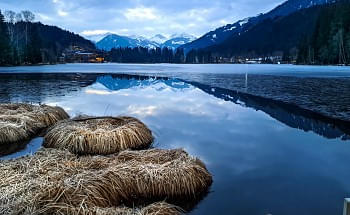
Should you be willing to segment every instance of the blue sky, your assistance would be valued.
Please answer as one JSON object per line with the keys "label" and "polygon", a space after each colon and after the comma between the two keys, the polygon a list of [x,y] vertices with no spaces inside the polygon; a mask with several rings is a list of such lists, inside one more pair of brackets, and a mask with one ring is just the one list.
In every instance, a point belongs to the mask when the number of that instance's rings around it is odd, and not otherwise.
{"label": "blue sky", "polygon": [[101,34],[109,32],[125,35],[139,35],[149,37],[159,33],[166,35],[185,32],[196,36],[200,36],[207,32],[216,28],[256,14],[266,12],[283,2],[283,0],[0,0],[0,9],[4,10],[8,9],[17,12],[27,9],[30,10],[36,14],[36,20],[40,21],[46,24],[55,25],[82,35],[88,35]]}

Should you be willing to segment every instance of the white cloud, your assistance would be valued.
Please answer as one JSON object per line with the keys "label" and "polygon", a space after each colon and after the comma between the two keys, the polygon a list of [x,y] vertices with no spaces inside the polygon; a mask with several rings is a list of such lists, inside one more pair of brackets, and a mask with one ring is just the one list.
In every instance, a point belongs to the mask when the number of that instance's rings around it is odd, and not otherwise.
{"label": "white cloud", "polygon": [[59,16],[65,17],[63,16],[68,16],[68,13],[64,11],[60,10],[57,11],[57,12]]}
{"label": "white cloud", "polygon": [[43,22],[48,21],[52,21],[53,20],[52,17],[49,16],[44,14],[38,13],[36,13],[36,14],[40,21],[45,21]]}
{"label": "white cloud", "polygon": [[57,12],[59,16],[65,17],[63,16],[68,16],[68,12],[62,11],[64,10],[59,9]]}
{"label": "white cloud", "polygon": [[138,8],[127,9],[124,15],[128,20],[142,20],[146,19],[147,20],[153,20],[158,18],[158,16],[154,13],[156,13],[155,9],[151,8],[140,7]]}
{"label": "white cloud", "polygon": [[113,33],[107,30],[86,30],[80,33],[80,34],[84,36],[89,36],[100,35],[109,33]]}
{"label": "white cloud", "polygon": [[129,29],[120,29],[119,32],[123,32],[124,33],[129,32]]}
{"label": "white cloud", "polygon": [[156,30],[152,27],[146,27],[148,26],[144,27],[145,32],[146,31],[150,31],[151,32]]}

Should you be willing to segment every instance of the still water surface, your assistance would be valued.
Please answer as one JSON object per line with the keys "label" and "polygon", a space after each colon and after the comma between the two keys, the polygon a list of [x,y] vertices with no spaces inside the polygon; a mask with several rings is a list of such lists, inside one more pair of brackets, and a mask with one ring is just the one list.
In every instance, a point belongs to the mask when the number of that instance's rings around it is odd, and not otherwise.
{"label": "still water surface", "polygon": [[[343,199],[350,196],[350,139],[347,125],[335,124],[323,119],[318,118],[307,112],[298,111],[283,105],[262,99],[240,95],[233,91],[211,87],[202,84],[186,82],[172,78],[156,78],[152,76],[138,76],[101,74],[0,74],[0,102],[23,102],[42,103],[61,106],[72,116],[83,114],[96,116],[109,115],[131,115],[139,118],[151,128],[156,138],[155,148],[183,148],[191,154],[202,159],[213,176],[214,182],[208,194],[190,214],[277,215],[333,215],[342,213]],[[41,139],[36,137],[23,151],[1,158],[8,159],[34,153],[40,145]],[[48,67],[31,67],[28,71],[39,71]]]}

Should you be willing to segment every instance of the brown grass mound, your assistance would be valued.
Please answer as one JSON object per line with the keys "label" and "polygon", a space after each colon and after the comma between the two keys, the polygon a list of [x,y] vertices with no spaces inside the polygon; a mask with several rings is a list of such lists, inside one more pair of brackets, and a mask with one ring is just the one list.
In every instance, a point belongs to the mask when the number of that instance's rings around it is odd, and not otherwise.
{"label": "brown grass mound", "polygon": [[48,210],[44,212],[52,212],[51,209],[63,208],[66,204],[79,208],[89,208],[98,207],[107,208],[112,206],[126,204],[131,205],[136,202],[141,203],[143,201],[167,199],[176,200],[193,199],[197,198],[206,191],[212,182],[212,178],[202,163],[197,159],[190,157],[187,153],[182,150],[161,150],[153,149],[153,150],[133,152],[129,151],[122,152],[111,160],[108,166],[92,171],[87,171],[73,176],[42,190],[39,196],[39,204]]}
{"label": "brown grass mound", "polygon": [[87,118],[63,121],[59,123],[51,129],[49,131],[44,139],[44,146],[48,148],[66,149],[73,153],[81,155],[92,154],[106,155],[120,152],[120,151],[128,149],[143,149],[148,147],[152,144],[153,140],[152,132],[147,127],[147,126],[137,119],[130,117],[102,117],[98,118]]}
{"label": "brown grass mound", "polygon": [[165,203],[157,203],[145,208],[133,209],[122,207],[122,205],[132,205],[144,199],[144,203],[168,199],[193,199],[198,197],[201,192],[206,192],[212,181],[211,176],[199,160],[191,157],[182,150],[152,150],[136,152],[126,151],[119,154],[106,157],[98,156],[79,157],[66,151],[61,151],[54,149],[42,149],[33,157],[28,157],[12,161],[0,162],[0,214],[72,214],[76,215],[129,214],[180,214],[179,208]]}
{"label": "brown grass mound", "polygon": [[30,139],[33,135],[37,134],[41,130],[50,126],[61,120],[69,118],[68,114],[60,107],[52,107],[44,105],[39,106],[27,104],[0,104],[0,144],[6,144],[19,142],[24,141]]}

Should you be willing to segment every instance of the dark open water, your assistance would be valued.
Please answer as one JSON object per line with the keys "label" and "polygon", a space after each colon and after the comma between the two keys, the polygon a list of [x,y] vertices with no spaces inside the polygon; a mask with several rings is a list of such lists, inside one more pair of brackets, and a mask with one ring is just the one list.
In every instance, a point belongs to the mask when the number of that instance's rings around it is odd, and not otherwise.
{"label": "dark open water", "polygon": [[[190,214],[279,215],[334,215],[342,213],[343,199],[350,196],[350,124],[342,120],[333,120],[310,111],[280,102],[254,96],[223,87],[217,89],[217,82],[210,84],[206,77],[215,76],[214,71],[201,75],[202,81],[197,78],[190,81],[188,74],[177,75],[178,69],[172,66],[108,65],[104,66],[70,65],[48,67],[9,68],[1,71],[17,73],[0,75],[0,102],[29,102],[63,106],[72,116],[83,114],[98,116],[105,115],[130,115],[140,118],[152,129],[156,138],[155,147],[162,148],[183,148],[193,155],[200,157],[213,175],[214,182],[208,195],[196,207]],[[41,139],[36,138],[20,152],[0,158],[7,159],[34,153],[40,147]],[[263,72],[270,71],[277,77],[281,77],[276,68],[260,67]],[[299,76],[309,76],[312,69],[305,67],[300,73],[293,71]],[[347,76],[345,69],[339,67],[340,71],[333,73],[337,78]],[[107,74],[108,73],[142,73],[144,76]],[[292,67],[281,67],[281,72],[286,71],[293,75]],[[329,78],[329,72],[317,70],[319,75]],[[160,76],[178,76],[184,79],[158,78]],[[24,72],[50,72],[39,74],[19,74]],[[229,73],[230,67],[225,65],[224,73]],[[66,72],[55,75],[51,72]],[[257,67],[250,67],[253,73]],[[192,70],[183,66],[182,70]],[[231,66],[233,71],[239,67]],[[331,67],[329,71],[339,69]],[[268,76],[264,80],[275,78]],[[208,68],[201,66],[207,72]],[[89,74],[83,73],[85,69]]]}

